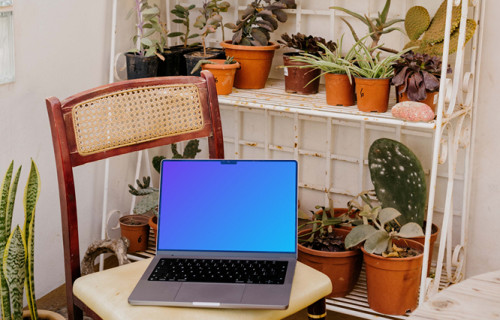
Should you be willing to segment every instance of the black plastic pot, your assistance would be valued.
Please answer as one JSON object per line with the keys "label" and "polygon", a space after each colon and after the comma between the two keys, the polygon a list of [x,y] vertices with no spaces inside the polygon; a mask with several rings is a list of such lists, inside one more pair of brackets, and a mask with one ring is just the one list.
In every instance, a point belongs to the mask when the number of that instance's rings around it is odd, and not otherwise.
{"label": "black plastic pot", "polygon": [[186,59],[186,67],[188,75],[196,76],[200,76],[201,68],[195,72],[191,73],[192,70],[200,60],[217,59],[225,59],[225,55],[223,49],[213,48],[207,48],[207,55],[203,56],[203,51],[197,51],[184,54],[184,58]]}
{"label": "black plastic pot", "polygon": [[160,60],[158,68],[158,76],[172,76],[187,75],[186,62],[183,54],[190,52],[200,50],[200,47],[189,47],[185,48],[182,46],[174,46],[169,48],[165,48],[164,52],[162,54],[166,60],[162,61]]}
{"label": "black plastic pot", "polygon": [[153,77],[157,76],[158,64],[159,60],[157,56],[153,56],[149,57],[140,56],[134,53],[126,53],[127,79],[133,79]]}

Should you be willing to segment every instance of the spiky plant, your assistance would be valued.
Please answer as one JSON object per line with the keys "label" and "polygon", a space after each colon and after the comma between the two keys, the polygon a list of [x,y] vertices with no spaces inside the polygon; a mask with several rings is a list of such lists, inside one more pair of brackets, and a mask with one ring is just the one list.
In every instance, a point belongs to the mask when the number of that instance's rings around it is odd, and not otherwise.
{"label": "spiky plant", "polygon": [[38,319],[34,290],[34,241],[35,209],[40,190],[40,178],[35,162],[31,159],[31,167],[24,193],[23,205],[24,205],[25,218],[23,230],[17,225],[11,233],[12,217],[21,170],[20,166],[13,179],[14,162],[12,161],[4,177],[1,187],[0,210],[0,251],[1,263],[0,282],[2,319],[6,320],[22,318],[24,286],[26,290],[26,295],[31,316],[31,319]]}
{"label": "spiky plant", "polygon": [[[368,27],[368,34],[372,39],[371,48],[379,47],[381,50],[393,53],[397,53],[397,51],[393,49],[380,46],[378,44],[382,36],[383,35],[398,30],[396,31],[404,32],[399,28],[393,26],[396,24],[405,20],[401,19],[396,19],[388,20],[388,15],[391,3],[391,0],[386,0],[386,2],[382,11],[383,12],[378,12],[378,16],[375,18],[371,18],[366,15],[362,15],[347,9],[341,7],[335,6],[329,8],[332,9],[342,11],[352,16],[360,21]],[[354,38],[357,43],[360,39],[356,33],[352,25],[348,21],[343,18],[341,18],[344,22],[349,28]]]}
{"label": "spiky plant", "polygon": [[[411,51],[402,55],[400,59],[394,62],[393,66],[395,71],[395,75],[392,79],[392,84],[395,86],[402,86],[401,92],[406,92],[410,100],[415,101],[420,101],[426,99],[427,95],[427,92],[433,92],[438,90],[440,84],[439,79],[441,75],[442,64],[441,57],[437,56],[431,56],[427,54],[415,53]],[[451,73],[452,71],[451,67],[448,64],[447,73]]]}
{"label": "spiky plant", "polygon": [[[407,13],[405,19],[405,26],[406,32],[410,40],[405,46],[405,48],[415,47],[414,51],[418,53],[423,53],[431,55],[442,55],[444,47],[445,29],[447,8],[447,0],[444,0],[436,12],[433,18],[429,22],[429,14],[426,8],[418,6],[410,8]],[[461,4],[452,8],[449,54],[455,53],[458,49],[459,32],[461,17]],[[471,19],[467,19],[465,28],[466,30],[465,44],[473,37],[477,25],[475,21]]]}

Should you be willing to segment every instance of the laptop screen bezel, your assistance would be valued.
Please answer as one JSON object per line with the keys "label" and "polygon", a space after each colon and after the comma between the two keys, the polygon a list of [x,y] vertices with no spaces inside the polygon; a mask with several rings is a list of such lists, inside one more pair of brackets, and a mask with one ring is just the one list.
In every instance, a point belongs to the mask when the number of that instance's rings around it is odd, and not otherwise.
{"label": "laptop screen bezel", "polygon": [[[224,162],[228,163],[243,162],[285,162],[294,163],[295,167],[295,207],[294,214],[295,218],[294,247],[294,252],[281,252],[259,251],[222,251],[200,250],[170,250],[160,249],[157,242],[156,247],[157,253],[164,255],[190,257],[188,256],[198,257],[202,256],[213,257],[239,257],[243,256],[249,258],[255,257],[262,258],[273,258],[296,259],[297,255],[297,238],[298,216],[298,162],[295,160],[242,160],[198,159],[165,159],[161,161],[160,180],[160,192],[161,194],[162,179],[164,178],[163,173],[164,163],[178,161],[203,162]],[[161,214],[159,213],[157,222],[158,228],[157,233],[157,238],[159,239],[161,232]],[[160,195],[158,210],[160,211],[162,198]]]}

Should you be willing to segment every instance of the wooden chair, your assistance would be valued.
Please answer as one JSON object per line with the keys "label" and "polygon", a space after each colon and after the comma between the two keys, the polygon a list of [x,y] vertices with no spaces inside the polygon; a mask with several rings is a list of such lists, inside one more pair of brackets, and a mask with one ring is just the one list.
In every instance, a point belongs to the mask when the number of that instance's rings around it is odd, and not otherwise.
{"label": "wooden chair", "polygon": [[63,236],[66,288],[69,319],[83,319],[82,310],[95,319],[101,318],[73,294],[73,282],[81,276],[80,263],[77,212],[77,198],[75,192],[73,168],[88,163],[127,153],[197,138],[208,137],[209,153],[210,158],[224,158],[223,137],[214,78],[210,72],[202,72],[201,77],[172,77],[137,79],[110,84],[76,94],[62,101],[54,97],[46,99],[46,103],[51,127],[58,177]]}
{"label": "wooden chair", "polygon": [[326,315],[325,296],[331,292],[332,286],[327,276],[298,262],[288,310],[200,309],[132,306],[128,304],[127,298],[148,264],[149,259],[81,277],[76,196],[74,182],[73,168],[88,163],[131,152],[197,138],[208,137],[210,158],[224,158],[223,140],[217,96],[213,75],[207,71],[202,71],[201,77],[175,77],[153,78],[125,81],[103,86],[74,95],[62,101],[53,97],[46,100],[52,134],[58,177],[63,235],[66,287],[69,319],[83,319],[83,312],[95,319],[201,319],[277,319],[285,317],[307,307],[311,319],[324,319]]}

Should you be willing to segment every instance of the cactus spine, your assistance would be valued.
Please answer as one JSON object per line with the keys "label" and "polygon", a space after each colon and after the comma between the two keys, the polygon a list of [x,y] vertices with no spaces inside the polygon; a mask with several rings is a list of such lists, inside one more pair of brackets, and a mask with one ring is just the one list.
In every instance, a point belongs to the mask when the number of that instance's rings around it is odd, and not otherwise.
{"label": "cactus spine", "polygon": [[401,212],[401,217],[397,219],[401,225],[411,222],[415,222],[422,226],[424,218],[427,195],[425,176],[421,163],[412,151],[407,147],[399,142],[389,139],[383,138],[375,141],[371,146],[369,150],[368,158],[370,173],[377,197],[381,203],[383,208],[391,207]]}

